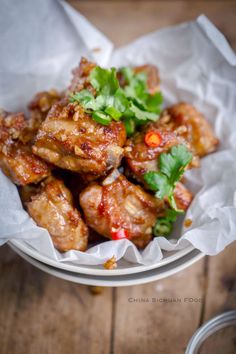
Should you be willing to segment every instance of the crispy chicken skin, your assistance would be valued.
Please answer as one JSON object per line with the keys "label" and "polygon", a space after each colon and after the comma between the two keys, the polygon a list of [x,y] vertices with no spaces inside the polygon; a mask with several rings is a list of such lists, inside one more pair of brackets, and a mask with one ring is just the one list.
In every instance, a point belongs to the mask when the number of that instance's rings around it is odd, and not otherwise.
{"label": "crispy chicken skin", "polygon": [[40,184],[31,184],[27,185],[21,186],[18,188],[21,199],[22,202],[25,207],[26,205],[26,203],[31,201],[31,198],[40,191]]}
{"label": "crispy chicken skin", "polygon": [[22,185],[33,183],[37,183],[50,174],[50,170],[46,163],[32,153],[30,145],[25,145],[25,131],[27,128],[27,122],[23,114],[24,113],[10,113],[2,111],[0,114],[0,166],[3,171],[15,184]]}
{"label": "crispy chicken skin", "polygon": [[167,126],[170,130],[176,129],[180,127],[185,127],[179,134],[188,141],[192,148],[194,152],[197,156],[202,157],[216,150],[217,145],[219,141],[215,136],[213,131],[210,125],[203,115],[193,106],[189,104],[185,103],[179,103],[174,105],[163,112],[162,116],[158,124],[163,124]]}
{"label": "crispy chicken skin", "polygon": [[174,192],[174,198],[178,209],[186,211],[190,205],[193,199],[193,195],[186,187],[183,183],[179,182],[176,185]]}
{"label": "crispy chicken skin", "polygon": [[89,75],[92,70],[96,67],[96,63],[91,62],[84,58],[81,58],[79,65],[73,70],[72,71],[73,76],[71,82],[71,83],[68,89],[69,92],[76,92],[80,91],[84,89],[87,89],[94,93],[95,92],[89,81]]}
{"label": "crispy chicken skin", "polygon": [[122,229],[127,230],[129,239],[135,243],[140,247],[144,247],[151,239],[152,227],[156,220],[158,214],[163,207],[163,202],[158,200],[138,186],[131,183],[121,174],[117,171],[113,171],[103,182],[103,186],[97,183],[93,183],[83,190],[80,196],[80,204],[83,210],[87,224],[97,232],[109,238],[112,238],[112,232]]}
{"label": "crispy chicken skin", "polygon": [[81,106],[75,103],[69,103],[66,98],[53,105],[47,116],[46,120],[42,124],[37,134],[33,148],[34,153],[47,161],[52,163],[59,167],[77,172],[89,178],[94,179],[105,174],[110,170],[118,166],[123,155],[123,151],[122,147],[126,139],[126,134],[124,126],[122,122],[117,122],[113,121],[108,127],[95,122],[88,114],[86,114]]}
{"label": "crispy chicken skin", "polygon": [[42,183],[42,189],[31,198],[31,201],[26,204],[28,212],[38,225],[47,229],[51,236],[55,247],[60,251],[63,252],[74,249],[75,250],[85,251],[87,247],[88,235],[88,229],[82,219],[78,210],[74,208],[71,194],[62,181],[54,178],[50,178]]}
{"label": "crispy chicken skin", "polygon": [[[218,143],[218,139],[214,135],[211,127],[203,115],[196,110],[193,106],[185,103],[180,103],[171,107],[163,112],[159,121],[146,125],[142,131],[137,133],[126,142],[125,154],[126,160],[129,170],[136,179],[142,182],[142,175],[147,172],[157,170],[157,159],[160,153],[168,151],[172,146],[180,144],[185,144],[194,155],[189,167],[199,167],[199,158],[215,150]],[[158,132],[162,138],[162,143],[156,148],[147,146],[144,139],[145,135],[150,131]]]}
{"label": "crispy chicken skin", "polygon": [[62,94],[60,94],[57,90],[53,89],[49,90],[51,91],[46,91],[40,92],[36,94],[28,105],[30,116],[28,120],[28,125],[29,129],[34,136],[36,134],[38,129],[41,124],[45,119],[49,111],[53,104],[62,98]]}
{"label": "crispy chicken skin", "polygon": [[[165,126],[159,126],[158,123],[149,123],[143,128],[141,132],[137,132],[134,136],[127,140],[125,150],[125,156],[128,169],[127,173],[133,177],[140,182],[143,182],[143,176],[146,172],[151,171],[157,171],[158,167],[157,161],[160,154],[168,151],[171,147],[176,145],[183,144],[187,146],[191,150],[190,146],[183,137],[179,136],[175,131],[168,130]],[[149,132],[157,132],[161,137],[161,144],[157,147],[152,147],[148,146],[145,142],[145,135]]]}
{"label": "crispy chicken skin", "polygon": [[79,196],[82,190],[90,183],[89,181],[84,179],[80,174],[68,170],[64,170],[57,168],[53,170],[53,176],[56,178],[63,180],[65,185],[69,190],[71,193],[73,197],[74,205],[79,209],[80,209],[79,202]]}
{"label": "crispy chicken skin", "polygon": [[[161,153],[168,152],[171,147],[176,145],[183,144],[190,150],[192,150],[190,145],[183,137],[178,135],[178,130],[169,130],[164,124],[162,125],[157,122],[148,124],[142,131],[137,133],[126,142],[125,153],[126,162],[127,166],[126,171],[126,175],[134,178],[146,187],[147,187],[143,177],[146,172],[158,170],[158,158]],[[191,193],[180,181],[176,186],[174,191],[174,195],[176,202],[178,208],[186,211],[191,202],[193,197]],[[146,145],[144,137],[149,131],[158,132],[162,139],[161,144],[156,148]],[[198,166],[198,157],[194,156],[192,161],[189,165],[189,167]]]}

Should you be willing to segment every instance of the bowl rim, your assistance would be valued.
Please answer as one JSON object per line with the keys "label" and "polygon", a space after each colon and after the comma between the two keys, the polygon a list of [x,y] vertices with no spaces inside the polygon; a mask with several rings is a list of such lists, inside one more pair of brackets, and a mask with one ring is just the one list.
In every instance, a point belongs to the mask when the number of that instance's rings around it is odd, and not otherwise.
{"label": "bowl rim", "polygon": [[75,273],[59,269],[45,264],[27,255],[16,247],[11,244],[10,247],[19,255],[28,262],[37,268],[51,275],[59,278],[65,280],[80,284],[92,286],[113,287],[120,287],[138,285],[144,284],[159,280],[175,274],[180,271],[181,271],[197,262],[197,261],[202,259],[205,255],[203,253],[196,249],[179,259],[162,267],[143,272],[137,274],[121,275],[117,277],[113,276],[108,277],[106,276],[95,276],[83,274],[75,274]]}
{"label": "bowl rim", "polygon": [[164,266],[173,262],[183,257],[191,252],[195,249],[191,244],[187,246],[180,250],[174,251],[166,251],[163,253],[169,256],[164,257],[159,261],[149,265],[141,265],[129,262],[123,259],[118,261],[118,268],[110,270],[104,269],[102,265],[91,265],[93,266],[75,264],[71,264],[67,262],[60,262],[42,254],[28,244],[23,240],[13,239],[15,240],[8,241],[9,246],[15,247],[21,251],[25,254],[38,261],[45,264],[62,270],[69,271],[74,273],[91,275],[100,276],[114,276],[134,274],[150,270]]}

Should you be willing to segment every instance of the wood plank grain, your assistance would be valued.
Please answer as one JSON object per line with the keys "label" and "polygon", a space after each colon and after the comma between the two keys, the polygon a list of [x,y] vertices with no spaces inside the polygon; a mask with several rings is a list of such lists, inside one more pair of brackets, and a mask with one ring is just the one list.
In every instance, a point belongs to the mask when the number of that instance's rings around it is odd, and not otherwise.
{"label": "wood plank grain", "polygon": [[50,354],[55,353],[60,354],[71,353],[105,354],[110,353],[110,339],[112,312],[112,289],[105,289],[102,296],[92,296],[87,287],[78,285],[53,277],[38,270],[23,260],[6,246],[0,248],[0,354],[7,354]]}
{"label": "wood plank grain", "polygon": [[166,279],[146,285],[117,289],[116,292],[116,305],[114,334],[113,353],[118,354],[126,353],[133,354],[168,354],[172,353],[179,354],[183,354],[187,343],[194,331],[198,328],[203,298],[204,268],[204,260],[201,260],[190,268]]}
{"label": "wood plank grain", "polygon": [[[183,348],[197,327],[206,318],[205,308],[214,294],[207,293],[208,265],[211,271],[218,264],[222,266],[221,257],[219,256],[203,262],[199,266],[197,273],[192,268],[185,272],[184,281],[179,283],[176,279],[178,275],[158,283],[160,287],[167,282],[166,292],[169,296],[178,293],[179,285],[183,294],[194,289],[196,293],[201,293],[203,304],[189,308],[185,303],[180,305],[176,303],[167,306],[159,303],[154,307],[152,303],[127,303],[129,296],[141,298],[146,296],[151,297],[155,288],[153,284],[133,288],[116,290],[116,317],[114,333],[114,353],[118,354],[125,351],[129,353],[137,352],[148,353],[170,353],[169,342],[173,348],[172,352],[183,353]],[[115,2],[100,1],[96,3],[92,1],[71,1],[71,4],[84,14],[88,19],[104,33],[118,46],[125,44],[141,35],[162,27],[194,19],[202,13],[206,14],[209,18],[226,36],[232,46],[236,49],[236,36],[232,26],[236,9],[236,1],[230,1],[149,1],[141,2],[137,1]],[[195,282],[195,278],[199,278],[200,275],[201,281],[194,284],[195,288],[191,287],[191,281]],[[213,274],[215,282],[219,281],[219,274]],[[165,340],[167,331],[170,335],[169,341]]]}
{"label": "wood plank grain", "polygon": [[208,271],[208,283],[206,295],[206,300],[205,309],[204,320],[207,320],[213,316],[221,312],[232,309],[236,309],[236,245],[236,241],[218,255],[210,258],[210,261]]}
{"label": "wood plank grain", "polygon": [[[235,258],[236,250],[236,241],[215,257],[211,257],[208,266],[208,271],[206,293],[204,308],[204,314],[203,318],[204,322],[216,315],[227,310],[236,309],[236,256]],[[236,332],[235,327],[230,327],[220,331],[207,340],[202,349],[201,354],[213,353],[216,354],[232,354],[236,353]]]}
{"label": "wood plank grain", "polygon": [[208,338],[202,345],[201,350],[199,354],[223,354],[221,353],[228,354],[235,354],[236,352],[236,335],[235,326],[230,326],[218,331]]}
{"label": "wood plank grain", "polygon": [[152,1],[148,0],[144,1],[108,1],[104,0],[100,1],[87,1],[69,0],[68,2],[84,15],[99,29],[118,47],[123,45],[144,34],[167,26],[171,26],[179,23],[196,19],[199,15],[204,14],[224,33],[232,46],[236,49],[235,21],[236,5],[236,0],[225,0],[227,1],[215,0],[206,1],[200,0],[196,1],[192,0],[170,0],[166,1],[160,0]]}

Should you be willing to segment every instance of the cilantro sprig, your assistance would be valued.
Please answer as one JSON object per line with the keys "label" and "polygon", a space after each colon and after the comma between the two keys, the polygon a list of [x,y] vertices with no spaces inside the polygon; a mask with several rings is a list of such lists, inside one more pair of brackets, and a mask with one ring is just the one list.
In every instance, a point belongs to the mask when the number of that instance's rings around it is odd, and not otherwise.
{"label": "cilantro sprig", "polygon": [[178,209],[175,200],[174,195],[174,191],[176,184],[181,178],[184,172],[186,167],[192,159],[192,153],[183,145],[178,145],[172,147],[169,152],[160,154],[158,164],[159,171],[151,171],[144,174],[144,179],[148,185],[151,190],[155,191],[155,197],[162,199],[167,198],[172,209],[169,208],[165,210],[165,215],[157,219],[155,224],[153,228],[153,232],[154,236],[168,236],[171,232],[173,228],[173,225],[177,218],[179,214],[183,213],[183,210]]}
{"label": "cilantro sprig", "polygon": [[70,99],[71,102],[79,102],[87,112],[92,114],[93,119],[102,124],[107,125],[113,120],[119,121],[118,120],[123,119],[126,127],[127,135],[129,136],[134,132],[137,125],[141,125],[150,120],[155,121],[159,118],[160,108],[162,101],[162,96],[159,92],[151,96],[148,92],[147,83],[147,77],[145,73],[141,73],[135,74],[131,68],[123,68],[120,70],[125,79],[126,83],[125,87],[121,89],[117,76],[116,68],[104,69],[98,66],[91,71],[89,76],[89,80],[92,86],[96,91],[95,95],[87,89],[71,94]]}
{"label": "cilantro sprig", "polygon": [[[122,67],[120,71],[124,77],[126,82],[124,89],[125,93],[128,98],[133,104],[131,110],[135,115],[139,114],[145,117],[146,114],[148,113],[147,119],[152,120],[156,120],[158,115],[160,114],[160,106],[163,102],[163,98],[160,92],[150,95],[147,88],[147,76],[145,72],[135,73],[131,68],[127,67]],[[137,114],[137,108],[140,108]]]}
{"label": "cilantro sprig", "polygon": [[185,170],[185,167],[188,165],[192,158],[192,153],[183,145],[178,145],[172,147],[169,152],[160,154],[158,164],[159,171],[151,171],[144,174],[144,179],[147,184],[151,190],[155,191],[155,196],[160,199],[167,198],[171,207],[178,212],[182,212],[182,210],[178,210],[174,197],[174,191],[176,184],[181,178]]}
{"label": "cilantro sprig", "polygon": [[[88,89],[82,90],[71,95],[69,99],[73,102],[77,101],[82,105],[84,109],[91,113],[93,118],[100,123],[105,125],[110,123],[112,119],[119,120],[122,115],[128,107],[128,101],[125,95],[122,91],[119,86],[119,82],[116,76],[116,71],[114,68],[110,69],[103,69],[99,67],[95,67],[91,72],[89,78],[91,84],[95,89],[97,93],[95,97]],[[99,120],[102,116],[103,121]]]}

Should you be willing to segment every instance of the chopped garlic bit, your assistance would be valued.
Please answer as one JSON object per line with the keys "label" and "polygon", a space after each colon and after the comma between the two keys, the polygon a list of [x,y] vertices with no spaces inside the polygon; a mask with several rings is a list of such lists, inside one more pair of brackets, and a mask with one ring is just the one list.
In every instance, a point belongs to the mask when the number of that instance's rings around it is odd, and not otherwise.
{"label": "chopped garlic bit", "polygon": [[105,269],[110,270],[117,268],[117,264],[115,256],[113,256],[113,257],[107,260],[103,265]]}
{"label": "chopped garlic bit", "polygon": [[185,220],[184,225],[186,227],[190,227],[192,224],[192,220],[188,218],[188,219]]}
{"label": "chopped garlic bit", "polygon": [[99,295],[103,292],[104,288],[99,286],[89,286],[89,291],[90,291],[92,295]]}

